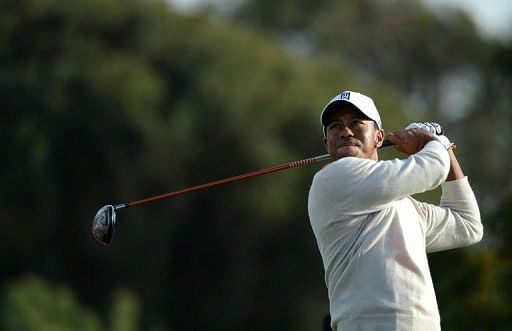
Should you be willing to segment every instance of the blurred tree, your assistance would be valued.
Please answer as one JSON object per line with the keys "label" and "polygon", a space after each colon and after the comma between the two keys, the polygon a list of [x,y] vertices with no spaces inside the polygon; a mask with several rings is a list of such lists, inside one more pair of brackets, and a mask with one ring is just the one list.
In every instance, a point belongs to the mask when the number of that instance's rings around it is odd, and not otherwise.
{"label": "blurred tree", "polygon": [[76,300],[71,291],[65,288],[54,288],[41,279],[36,277],[25,277],[9,285],[6,290],[2,302],[2,321],[1,325],[2,329],[7,331],[14,330],[35,330],[39,331],[62,330],[85,330],[90,331],[103,329],[100,321],[97,315],[93,312],[81,306]]}
{"label": "blurred tree", "polygon": [[[318,62],[290,57],[265,37],[247,30],[234,31],[229,24],[197,17],[187,18],[172,14],[162,2],[96,0],[92,2],[24,1],[2,1],[1,12],[0,87],[4,119],[0,133],[10,155],[0,164],[3,184],[0,194],[2,199],[0,241],[10,249],[0,251],[3,282],[29,271],[74,288],[81,300],[105,311],[112,287],[121,286],[136,290],[144,307],[142,321],[144,327],[187,328],[193,320],[198,328],[284,328],[310,328],[318,324],[326,310],[321,268],[307,220],[305,201],[313,167],[236,186],[177,199],[171,203],[120,213],[119,236],[108,252],[94,242],[89,232],[91,219],[101,202],[146,196],[323,152],[318,117],[320,105],[335,93],[343,81],[356,85],[349,70],[333,70]],[[295,317],[308,310],[309,325]],[[376,95],[384,95],[385,87],[375,86]],[[383,98],[385,103],[397,107],[397,101]],[[317,267],[304,270],[304,264]]]}
{"label": "blurred tree", "polygon": [[236,16],[242,21],[249,25],[259,28],[263,28],[278,34],[294,34],[305,33],[312,28],[310,27],[315,21],[314,17],[325,10],[332,2],[324,0],[301,0],[297,1],[287,0],[277,2],[269,0],[259,0],[257,1],[241,1],[236,11]]}
{"label": "blurred tree", "polygon": [[[235,14],[239,21],[273,33],[283,39],[292,38],[298,34],[304,34],[303,39],[315,53],[328,53],[342,60],[341,65],[349,64],[360,74],[372,79],[378,78],[397,85],[405,91],[418,94],[433,109],[438,108],[436,103],[439,98],[439,89],[432,89],[432,84],[444,76],[483,59],[485,44],[477,35],[474,24],[469,17],[462,12],[448,9],[443,17],[438,17],[427,11],[419,1],[396,0],[387,2],[369,0],[359,1],[352,0],[336,1],[302,1],[298,2],[288,1],[276,4],[266,0],[245,1]],[[297,17],[296,19],[285,19],[290,16]],[[422,86],[415,86],[421,82]]]}
{"label": "blurred tree", "polygon": [[127,331],[133,331],[138,330],[139,309],[137,297],[128,290],[118,290],[115,294],[111,307],[110,315],[105,317],[110,318],[110,325],[108,329],[104,327],[97,313],[79,304],[69,288],[52,286],[42,279],[35,276],[25,276],[20,279],[11,283],[5,288],[1,308],[1,330],[27,330],[47,331],[65,330],[74,331],[83,330],[92,331],[96,330]]}
{"label": "blurred tree", "polygon": [[141,313],[137,297],[131,292],[127,290],[117,290],[115,293],[113,302],[110,313],[110,325],[109,330],[114,331],[134,331],[139,330],[140,315]]}

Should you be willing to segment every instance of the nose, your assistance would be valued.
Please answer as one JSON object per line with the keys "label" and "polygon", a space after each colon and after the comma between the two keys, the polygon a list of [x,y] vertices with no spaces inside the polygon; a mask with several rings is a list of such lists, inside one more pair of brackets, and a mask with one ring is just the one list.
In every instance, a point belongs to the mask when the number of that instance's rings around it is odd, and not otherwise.
{"label": "nose", "polygon": [[339,131],[339,137],[342,138],[354,137],[354,133],[353,132],[348,125],[342,125]]}

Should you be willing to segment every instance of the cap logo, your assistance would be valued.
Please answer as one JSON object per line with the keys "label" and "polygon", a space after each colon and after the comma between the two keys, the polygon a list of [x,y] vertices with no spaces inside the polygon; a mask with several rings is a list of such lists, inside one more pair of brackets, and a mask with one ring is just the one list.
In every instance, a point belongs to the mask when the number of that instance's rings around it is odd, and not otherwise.
{"label": "cap logo", "polygon": [[340,94],[340,100],[349,100],[350,98],[350,92],[344,92]]}

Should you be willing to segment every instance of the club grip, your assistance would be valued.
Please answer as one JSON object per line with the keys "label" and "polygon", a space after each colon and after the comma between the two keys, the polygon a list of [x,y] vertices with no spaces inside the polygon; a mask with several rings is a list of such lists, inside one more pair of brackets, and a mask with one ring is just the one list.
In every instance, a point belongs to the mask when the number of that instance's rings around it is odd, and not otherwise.
{"label": "club grip", "polygon": [[388,147],[393,145],[390,141],[386,139],[387,140],[384,140],[382,145],[381,148]]}

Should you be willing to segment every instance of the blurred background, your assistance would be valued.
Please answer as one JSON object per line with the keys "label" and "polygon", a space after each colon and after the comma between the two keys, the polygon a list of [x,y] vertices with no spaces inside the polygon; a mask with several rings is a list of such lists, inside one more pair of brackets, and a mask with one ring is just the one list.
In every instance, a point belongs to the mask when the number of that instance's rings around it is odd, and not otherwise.
{"label": "blurred background", "polygon": [[[512,250],[510,245],[512,229],[511,151],[512,129],[512,4],[508,1],[464,1],[281,0],[165,1],[149,0],[0,0],[0,137],[3,153],[0,164],[0,330],[320,330],[328,305],[321,260],[307,215],[307,196],[312,176],[321,167],[316,164],[118,212],[117,234],[111,246],[105,248],[94,240],[90,231],[93,215],[104,204],[125,202],[324,153],[319,111],[332,96],[347,88],[373,96],[387,130],[398,130],[413,121],[439,121],[458,146],[457,154],[479,200],[485,229],[484,240],[476,246],[429,255],[444,330],[510,330],[512,326]],[[439,190],[417,198],[437,203]],[[404,156],[389,149],[380,154],[382,159]]]}

